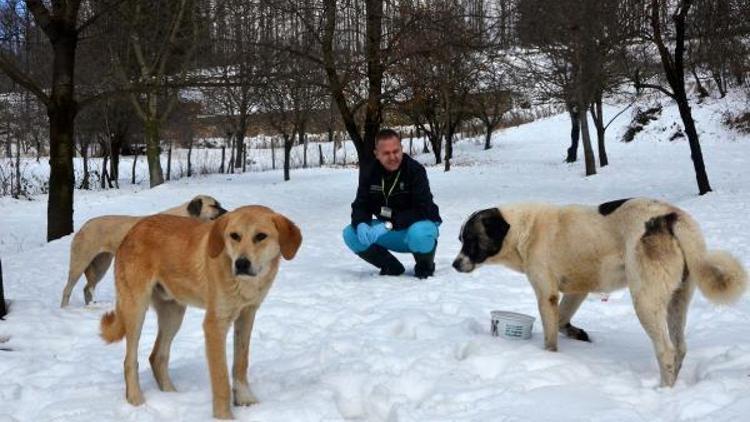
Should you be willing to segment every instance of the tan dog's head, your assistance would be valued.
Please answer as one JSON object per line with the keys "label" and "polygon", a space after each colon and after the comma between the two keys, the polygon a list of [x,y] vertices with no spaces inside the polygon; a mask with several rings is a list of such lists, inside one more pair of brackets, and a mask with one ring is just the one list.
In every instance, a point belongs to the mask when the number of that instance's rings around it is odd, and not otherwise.
{"label": "tan dog's head", "polygon": [[214,197],[206,195],[198,195],[191,200],[187,205],[187,212],[189,216],[200,219],[205,221],[210,220],[214,220],[227,212]]}
{"label": "tan dog's head", "polygon": [[462,243],[462,248],[453,263],[453,267],[460,272],[470,272],[485,261],[490,260],[500,254],[503,248],[510,226],[498,208],[490,208],[473,213],[462,226],[459,239]]}
{"label": "tan dog's head", "polygon": [[227,213],[214,222],[208,239],[208,253],[211,258],[215,258],[224,253],[231,259],[233,275],[237,277],[252,277],[264,275],[281,254],[286,260],[291,260],[295,255],[301,244],[302,238],[299,228],[291,221],[284,216],[266,207],[260,206],[245,206]]}

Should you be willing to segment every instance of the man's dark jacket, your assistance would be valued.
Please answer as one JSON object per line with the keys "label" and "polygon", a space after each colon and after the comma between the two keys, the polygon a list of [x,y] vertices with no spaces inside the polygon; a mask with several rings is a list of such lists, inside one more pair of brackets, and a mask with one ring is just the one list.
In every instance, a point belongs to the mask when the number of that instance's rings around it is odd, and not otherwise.
{"label": "man's dark jacket", "polygon": [[[425,168],[419,163],[404,153],[400,168],[393,172],[387,172],[380,162],[376,160],[372,166],[366,170],[360,180],[356,198],[352,204],[352,226],[356,228],[359,223],[365,222],[369,223],[374,215],[381,220],[390,220],[393,224],[394,230],[404,230],[414,223],[421,220],[430,220],[437,223],[442,223],[437,205],[433,202],[433,198],[430,190]],[[388,206],[392,211],[391,219],[381,215],[381,207],[385,206],[386,202],[382,186],[384,181],[386,194],[390,190],[398,174],[396,184],[388,198]]]}

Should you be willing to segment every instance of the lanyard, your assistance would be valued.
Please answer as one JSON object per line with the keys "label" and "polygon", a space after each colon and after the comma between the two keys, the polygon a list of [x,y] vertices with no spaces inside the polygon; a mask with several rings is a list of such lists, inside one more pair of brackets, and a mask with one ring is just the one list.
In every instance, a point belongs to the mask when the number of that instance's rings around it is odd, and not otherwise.
{"label": "lanyard", "polygon": [[381,178],[381,186],[383,193],[383,194],[385,201],[385,205],[388,206],[388,200],[391,194],[397,183],[400,176],[400,170],[399,170],[395,178],[393,183],[390,188],[387,194],[386,195],[385,184],[385,177]]}

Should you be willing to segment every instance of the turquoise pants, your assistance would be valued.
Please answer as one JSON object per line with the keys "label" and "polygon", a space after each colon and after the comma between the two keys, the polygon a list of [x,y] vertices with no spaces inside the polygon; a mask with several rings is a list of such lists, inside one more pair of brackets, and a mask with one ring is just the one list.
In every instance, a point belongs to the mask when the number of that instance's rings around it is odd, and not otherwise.
{"label": "turquoise pants", "polygon": [[[436,241],[439,235],[438,226],[435,222],[428,220],[421,220],[414,223],[406,229],[402,230],[392,230],[382,235],[375,243],[391,251],[405,253],[427,253],[432,251],[436,245]],[[356,233],[356,229],[349,224],[343,231],[344,241],[351,251],[358,253],[366,250],[369,246],[361,243],[358,238]],[[379,221],[373,219],[369,224],[371,225]]]}

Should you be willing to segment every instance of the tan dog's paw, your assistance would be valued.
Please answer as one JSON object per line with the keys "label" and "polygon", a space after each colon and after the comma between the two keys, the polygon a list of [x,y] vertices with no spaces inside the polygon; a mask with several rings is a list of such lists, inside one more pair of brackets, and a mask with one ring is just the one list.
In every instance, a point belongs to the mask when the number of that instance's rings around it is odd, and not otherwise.
{"label": "tan dog's paw", "polygon": [[140,391],[139,392],[130,394],[127,394],[126,398],[129,403],[134,406],[139,406],[145,403],[145,399]]}
{"label": "tan dog's paw", "polygon": [[253,405],[258,403],[257,399],[246,384],[240,384],[234,386],[233,390],[234,400],[234,404],[237,406],[248,406]]}
{"label": "tan dog's paw", "polygon": [[227,420],[233,420],[234,418],[233,413],[230,411],[224,411],[218,412],[214,412],[214,416],[213,414],[214,419]]}

